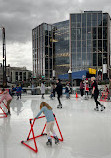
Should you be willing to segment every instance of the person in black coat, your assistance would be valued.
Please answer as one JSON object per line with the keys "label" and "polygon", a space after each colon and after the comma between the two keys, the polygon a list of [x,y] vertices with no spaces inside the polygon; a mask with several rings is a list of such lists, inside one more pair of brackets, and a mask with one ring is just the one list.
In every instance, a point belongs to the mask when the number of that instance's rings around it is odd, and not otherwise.
{"label": "person in black coat", "polygon": [[93,88],[92,93],[94,95],[94,99],[96,104],[96,108],[94,108],[94,110],[99,111],[99,109],[98,105],[100,105],[101,109],[102,112],[105,108],[97,99],[98,99],[99,92],[97,84],[95,80],[95,77],[91,77],[92,85]]}
{"label": "person in black coat", "polygon": [[59,102],[59,106],[58,104],[57,108],[62,108],[62,104],[61,103],[60,98],[62,95],[62,85],[60,79],[57,80],[57,85],[55,89],[55,90],[57,93],[57,98]]}

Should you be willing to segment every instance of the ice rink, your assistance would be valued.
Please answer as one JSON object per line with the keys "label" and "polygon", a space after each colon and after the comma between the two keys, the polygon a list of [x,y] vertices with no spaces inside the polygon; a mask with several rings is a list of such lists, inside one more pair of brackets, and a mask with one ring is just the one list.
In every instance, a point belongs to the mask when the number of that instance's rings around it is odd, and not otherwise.
{"label": "ice rink", "polygon": [[[61,100],[63,107],[62,109],[57,109],[58,102],[56,97],[53,101],[49,97],[49,95],[45,96],[45,99],[41,99],[41,96],[38,95],[34,96],[28,95],[26,96],[22,96],[22,100],[16,100],[16,97],[14,97],[11,103],[11,115],[6,118],[0,118],[0,158],[111,158],[111,102],[103,102],[103,105],[107,108],[103,112],[99,111],[94,111],[95,103],[93,99],[85,100],[81,101],[81,97],[76,99],[74,95],[71,96],[71,99],[66,99],[64,94]],[[63,136],[64,141],[55,146],[54,139],[52,147],[46,147],[47,136],[43,136],[36,139],[38,149],[38,153],[34,152],[22,144],[21,143],[22,140],[26,140],[30,129],[29,119],[35,117],[39,110],[39,106],[42,101],[49,103],[52,107],[55,114]],[[35,127],[35,132],[42,132],[41,130],[44,126],[45,118],[35,122]],[[33,140],[30,140],[28,143],[33,146]],[[55,123],[55,131],[58,133]]]}

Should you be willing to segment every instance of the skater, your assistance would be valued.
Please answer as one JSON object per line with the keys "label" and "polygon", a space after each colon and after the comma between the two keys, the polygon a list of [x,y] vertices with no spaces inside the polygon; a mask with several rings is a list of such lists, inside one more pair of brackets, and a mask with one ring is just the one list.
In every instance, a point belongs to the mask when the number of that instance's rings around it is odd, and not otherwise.
{"label": "skater", "polygon": [[7,106],[8,112],[5,114],[9,115],[7,114],[11,115],[10,110],[10,104],[12,100],[12,98],[8,91],[6,91],[3,87],[2,92],[3,92],[2,95],[0,102],[0,103],[4,100],[6,100],[7,104]]}
{"label": "skater", "polygon": [[80,83],[80,89],[81,95],[81,99],[83,99],[84,91],[84,86],[83,79]]}
{"label": "skater", "polygon": [[85,85],[84,89],[85,87],[85,98],[87,101],[88,97],[89,87],[88,80],[86,80]]}
{"label": "skater", "polygon": [[54,94],[53,96],[53,83],[51,83],[51,92],[50,97],[53,101]]}
{"label": "skater", "polygon": [[13,97],[15,93],[13,93],[17,90],[16,89],[13,85],[11,89],[11,96]]}
{"label": "skater", "polygon": [[20,98],[21,99],[22,88],[20,83],[19,86],[16,87],[17,100]]}
{"label": "skater", "polygon": [[60,98],[62,95],[62,85],[60,79],[57,80],[57,85],[55,91],[56,89],[57,94],[57,98],[59,102],[59,106],[58,104],[57,108],[62,108],[62,104],[61,103]]}
{"label": "skater", "polygon": [[47,135],[48,141],[47,140],[46,145],[48,145],[52,146],[52,140],[50,135],[50,131],[51,131],[55,140],[55,144],[58,144],[59,142],[59,140],[54,130],[53,129],[54,123],[54,119],[55,121],[52,109],[49,105],[50,104],[45,103],[47,102],[42,102],[40,105],[40,111],[35,118],[37,119],[41,114],[43,112],[45,115],[47,121],[46,128]]}
{"label": "skater", "polygon": [[44,80],[41,84],[41,89],[42,99],[44,99],[45,89],[45,85]]}
{"label": "skater", "polygon": [[68,99],[70,99],[70,89],[69,84],[66,84],[65,91],[67,100]]}
{"label": "skater", "polygon": [[111,79],[110,77],[109,84],[109,100],[111,97]]}
{"label": "skater", "polygon": [[99,101],[97,101],[99,93],[98,87],[96,81],[95,82],[95,77],[91,77],[91,81],[93,82],[92,87],[93,87],[92,94],[94,94],[94,99],[96,103],[96,108],[94,108],[94,110],[99,111],[99,109],[98,105],[100,105],[101,109],[102,112],[105,108]]}
{"label": "skater", "polygon": [[55,97],[55,88],[56,88],[54,83],[52,83],[53,89],[53,97]]}

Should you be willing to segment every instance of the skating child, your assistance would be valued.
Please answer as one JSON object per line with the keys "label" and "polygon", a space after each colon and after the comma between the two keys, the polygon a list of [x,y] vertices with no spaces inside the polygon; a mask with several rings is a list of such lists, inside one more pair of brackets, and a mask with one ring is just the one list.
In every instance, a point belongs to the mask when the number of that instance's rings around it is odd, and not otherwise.
{"label": "skating child", "polygon": [[89,86],[88,81],[86,79],[85,88],[85,98],[88,99]]}
{"label": "skating child", "polygon": [[55,144],[56,144],[60,141],[59,140],[56,134],[55,135],[55,131],[53,129],[54,123],[54,119],[55,121],[52,109],[46,102],[42,102],[40,105],[40,111],[35,118],[37,118],[41,115],[42,111],[45,115],[47,122],[46,129],[48,140],[46,143],[46,145],[50,145],[51,147],[52,143],[52,140],[50,135],[50,131],[51,131],[55,140]]}
{"label": "skating child", "polygon": [[21,98],[22,88],[20,83],[19,86],[16,87],[17,100],[18,100],[20,96],[20,100]]}
{"label": "skating child", "polygon": [[7,104],[7,106],[8,112],[5,114],[9,115],[7,114],[11,115],[10,110],[10,104],[12,100],[12,98],[8,91],[5,91],[4,87],[2,90],[2,93],[3,91],[2,96],[0,102],[0,103],[4,100],[6,100]]}

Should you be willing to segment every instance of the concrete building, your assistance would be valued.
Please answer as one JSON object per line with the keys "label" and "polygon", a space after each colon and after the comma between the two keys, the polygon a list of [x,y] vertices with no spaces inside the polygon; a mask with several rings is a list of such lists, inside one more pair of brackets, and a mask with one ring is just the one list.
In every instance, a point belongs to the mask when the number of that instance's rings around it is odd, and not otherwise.
{"label": "concrete building", "polygon": [[8,65],[6,69],[7,69],[6,73],[7,77],[7,82],[13,83],[17,83],[15,82],[19,81],[22,82],[20,81],[25,81],[30,80],[31,74],[32,74],[31,71],[26,69],[26,67],[10,67],[10,65]]}

